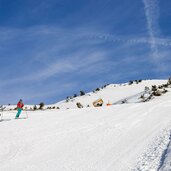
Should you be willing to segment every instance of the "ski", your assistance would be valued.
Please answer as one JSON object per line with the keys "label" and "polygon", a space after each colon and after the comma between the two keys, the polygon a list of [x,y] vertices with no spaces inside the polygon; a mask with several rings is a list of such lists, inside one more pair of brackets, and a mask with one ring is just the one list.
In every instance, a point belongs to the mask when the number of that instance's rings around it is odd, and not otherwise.
{"label": "ski", "polygon": [[25,119],[29,119],[27,117],[24,117],[20,118],[13,118],[16,120]]}

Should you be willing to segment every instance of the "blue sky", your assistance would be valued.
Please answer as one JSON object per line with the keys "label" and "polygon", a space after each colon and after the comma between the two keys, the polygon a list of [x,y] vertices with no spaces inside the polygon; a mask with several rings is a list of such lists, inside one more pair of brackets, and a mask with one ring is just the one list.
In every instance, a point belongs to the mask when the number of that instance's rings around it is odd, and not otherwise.
{"label": "blue sky", "polygon": [[82,90],[88,92],[107,83],[120,83],[135,79],[167,79],[171,74],[171,8],[171,0],[85,0],[0,0],[0,98],[0,103],[5,104],[9,103],[14,104],[21,98],[28,104],[36,104],[42,101],[47,104],[56,102],[74,94]]}

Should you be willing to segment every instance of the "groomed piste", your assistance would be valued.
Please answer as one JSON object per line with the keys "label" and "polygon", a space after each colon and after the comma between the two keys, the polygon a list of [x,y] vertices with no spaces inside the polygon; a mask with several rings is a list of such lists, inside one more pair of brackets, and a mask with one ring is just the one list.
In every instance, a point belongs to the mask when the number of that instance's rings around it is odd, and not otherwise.
{"label": "groomed piste", "polygon": [[[169,171],[171,158],[170,151],[171,147],[170,143],[171,131],[171,88],[167,88],[168,92],[147,102],[136,102],[136,97],[128,103],[122,104],[115,104],[119,100],[136,95],[144,90],[145,86],[166,84],[167,80],[148,80],[138,84],[128,85],[110,85],[98,92],[94,93],[89,93],[84,96],[77,97],[72,101],[67,103],[63,101],[53,105],[61,109],[49,110],[28,111],[28,120],[25,112],[22,113],[20,119],[15,120],[15,111],[6,110],[3,114],[3,118],[0,123],[0,170],[3,171]],[[96,108],[91,105],[95,99],[102,98],[105,105]],[[85,106],[89,105],[91,106],[78,109],[75,104],[79,102]],[[105,106],[108,101],[115,105]]]}

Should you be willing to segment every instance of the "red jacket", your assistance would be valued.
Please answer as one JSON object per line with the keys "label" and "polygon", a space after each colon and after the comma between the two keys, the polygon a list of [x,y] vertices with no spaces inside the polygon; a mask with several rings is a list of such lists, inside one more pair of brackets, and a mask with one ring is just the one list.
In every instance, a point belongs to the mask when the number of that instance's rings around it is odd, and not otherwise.
{"label": "red jacket", "polygon": [[17,107],[18,108],[23,108],[24,104],[20,102],[18,102]]}

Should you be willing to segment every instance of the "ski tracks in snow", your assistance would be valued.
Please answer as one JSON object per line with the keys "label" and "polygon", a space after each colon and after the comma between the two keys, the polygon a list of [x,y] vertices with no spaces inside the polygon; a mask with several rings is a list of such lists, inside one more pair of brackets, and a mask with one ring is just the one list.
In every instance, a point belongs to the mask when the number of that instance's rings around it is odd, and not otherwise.
{"label": "ski tracks in snow", "polygon": [[133,171],[160,171],[161,166],[162,166],[165,155],[164,157],[165,154],[164,154],[168,147],[169,142],[170,144],[171,128],[171,122],[167,127],[167,128],[162,130],[159,135],[155,138],[154,142],[150,145],[149,146],[147,150],[142,154],[138,160],[138,161],[134,169],[130,170]]}

